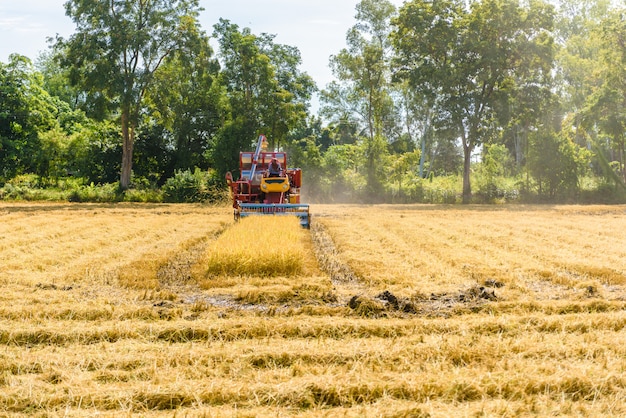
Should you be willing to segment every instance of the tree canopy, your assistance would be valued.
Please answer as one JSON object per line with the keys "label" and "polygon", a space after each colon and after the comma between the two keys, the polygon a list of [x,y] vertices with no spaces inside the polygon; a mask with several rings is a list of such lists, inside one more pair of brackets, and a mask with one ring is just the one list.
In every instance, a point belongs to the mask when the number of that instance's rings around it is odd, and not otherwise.
{"label": "tree canopy", "polygon": [[146,90],[153,81],[155,73],[168,56],[181,49],[199,45],[202,37],[197,18],[200,9],[198,0],[119,0],[113,1],[89,0],[70,0],[65,3],[67,15],[71,17],[76,25],[76,32],[67,40],[59,38],[57,44],[62,64],[70,69],[69,81],[80,86],[95,103],[107,109],[115,109],[119,114],[123,139],[120,187],[126,190],[130,185],[134,139]]}
{"label": "tree canopy", "polygon": [[[239,151],[250,150],[259,134],[265,134],[272,149],[288,151],[292,163],[304,169],[304,195],[322,201],[398,202],[589,201],[626,201],[625,37],[626,9],[610,0],[532,0],[407,0],[399,9],[388,1],[361,0],[356,4],[354,25],[346,32],[345,45],[328,58],[334,80],[319,88],[303,68],[302,54],[296,46],[276,43],[276,34],[255,33],[228,20],[219,18],[208,35],[199,24],[200,0],[66,0],[65,9],[77,29],[68,39],[56,38],[33,66],[28,58],[16,54],[0,66],[0,197],[19,195],[19,184],[61,188],[73,183],[87,190],[117,184],[113,198],[125,198],[142,189],[157,196],[167,188],[168,199],[219,196],[220,192],[205,194],[207,188],[224,189],[223,173],[237,171]],[[314,114],[315,93],[319,101],[318,114]]]}
{"label": "tree canopy", "polygon": [[448,0],[433,2],[422,0],[415,0],[403,6],[396,21],[396,29],[392,36],[397,55],[398,76],[407,79],[411,85],[428,97],[435,97],[432,103],[437,106],[438,124],[454,130],[460,139],[464,153],[463,184],[463,202],[468,203],[471,197],[470,173],[471,157],[477,146],[494,135],[501,125],[496,122],[508,104],[513,101],[516,93],[534,82],[542,82],[549,77],[552,66],[553,44],[551,37],[553,10],[546,4],[534,2],[527,8],[512,0],[486,0],[470,3],[469,8],[462,0]]}

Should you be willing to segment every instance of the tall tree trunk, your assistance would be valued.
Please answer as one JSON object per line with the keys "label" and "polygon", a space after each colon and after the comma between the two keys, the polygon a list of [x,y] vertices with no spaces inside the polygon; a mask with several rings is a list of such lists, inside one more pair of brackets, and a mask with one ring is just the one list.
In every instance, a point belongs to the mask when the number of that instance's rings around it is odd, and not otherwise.
{"label": "tall tree trunk", "polygon": [[623,138],[620,138],[622,139],[618,141],[619,145],[620,153],[619,158],[621,175],[623,180],[626,182],[626,177],[625,156],[626,158],[625,142]]}
{"label": "tall tree trunk", "polygon": [[428,109],[426,117],[425,125],[421,136],[420,143],[421,143],[419,167],[419,178],[425,178],[424,173],[424,167],[426,156],[426,142],[429,138],[431,126],[431,113],[432,113],[430,109]]}
{"label": "tall tree trunk", "polygon": [[122,160],[120,180],[120,190],[126,190],[130,187],[130,183],[132,170],[132,164],[134,140],[134,128],[130,121],[130,111],[128,108],[124,108],[121,116],[123,142],[122,153]]}
{"label": "tall tree trunk", "polygon": [[472,141],[463,134],[462,139],[464,154],[463,182],[462,204],[469,204],[471,201],[471,189],[470,178],[471,158],[471,154],[473,149],[473,145]]}

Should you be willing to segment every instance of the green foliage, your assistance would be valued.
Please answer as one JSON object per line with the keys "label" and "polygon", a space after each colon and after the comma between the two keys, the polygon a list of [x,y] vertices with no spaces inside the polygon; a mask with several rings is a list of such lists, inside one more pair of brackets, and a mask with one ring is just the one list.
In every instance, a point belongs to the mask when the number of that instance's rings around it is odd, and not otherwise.
{"label": "green foliage", "polygon": [[224,182],[217,176],[215,171],[206,172],[196,168],[193,172],[189,170],[180,171],[176,171],[174,177],[168,179],[163,187],[163,201],[176,203],[191,202],[218,202],[225,201],[226,196]]}
{"label": "green foliage", "polygon": [[395,119],[393,100],[391,96],[391,87],[389,60],[391,45],[388,38],[391,18],[396,12],[395,6],[388,1],[363,0],[356,5],[357,24],[350,29],[346,37],[347,47],[331,58],[331,69],[340,81],[330,84],[321,96],[323,104],[322,114],[332,119],[336,124],[344,120],[351,121],[358,124],[365,157],[366,179],[367,185],[363,198],[367,201],[377,201],[382,195],[385,174],[384,166],[387,154],[387,138],[396,125],[388,122]]}
{"label": "green foliage", "polygon": [[110,183],[98,185],[91,184],[80,184],[68,188],[67,183],[65,186],[66,190],[64,194],[68,195],[63,199],[72,202],[89,202],[102,203],[127,202],[154,203],[158,203],[163,202],[163,194],[161,190],[150,188],[130,189],[123,191],[119,189],[119,185],[116,181],[115,183]]}
{"label": "green foliage", "polygon": [[146,95],[147,114],[141,121],[135,147],[134,175],[143,175],[160,184],[173,175],[175,170],[182,170],[197,166],[203,169],[209,169],[208,152],[212,142],[209,140],[217,134],[225,117],[226,108],[223,103],[224,98],[219,84],[215,83],[219,70],[219,65],[206,38],[199,38],[198,52],[182,51],[168,58],[156,73]]}
{"label": "green foliage", "polygon": [[[305,201],[404,202],[454,203],[460,201],[500,203],[513,200],[573,202],[623,202],[626,177],[625,61],[623,8],[609,1],[568,0],[561,3],[556,32],[551,32],[554,9],[546,3],[510,0],[442,1],[410,0],[398,12],[389,1],[362,0],[356,5],[356,23],[347,34],[345,47],[332,57],[330,66],[336,78],[322,93],[321,113],[327,120],[307,115],[309,102],[316,88],[311,78],[300,70],[301,56],[295,47],[274,43],[275,35],[255,35],[223,19],[213,28],[219,49],[219,63],[197,21],[199,0],[137,2],[122,0],[106,5],[97,0],[70,0],[64,6],[78,28],[70,40],[57,39],[55,53],[41,55],[35,69],[27,58],[15,54],[0,67],[0,198],[87,201],[217,201],[224,196],[223,173],[231,170],[237,176],[239,151],[252,149],[259,133],[267,134],[271,148],[287,150],[291,166],[303,168]],[[112,184],[132,171],[124,193]],[[559,42],[558,65],[553,67],[554,42]],[[482,161],[470,161],[482,144]],[[476,190],[468,201],[470,179]],[[131,69],[122,57],[134,56]],[[596,147],[590,161],[589,143]]]}
{"label": "green foliage", "polygon": [[612,183],[616,188],[619,187],[624,191],[626,191],[626,184],[623,178],[618,174],[622,169],[621,165],[618,161],[609,162],[605,155],[605,154],[601,147],[595,146],[594,145],[593,149],[601,170],[604,176],[604,179],[607,184]]}
{"label": "green foliage", "polygon": [[70,138],[62,131],[60,127],[55,128],[40,134],[40,145],[37,157],[37,166],[36,173],[41,176],[48,178],[54,181],[67,175],[68,166],[68,162],[71,157],[68,151]]}
{"label": "green foliage", "polygon": [[90,93],[87,99],[99,109],[119,109],[122,137],[122,145],[120,187],[125,190],[130,187],[135,130],[138,126],[145,93],[153,81],[156,72],[167,56],[183,48],[188,52],[196,52],[199,44],[198,39],[206,36],[200,31],[197,19],[200,8],[198,0],[157,0],[138,2],[131,0],[123,0],[109,3],[96,0],[70,0],[65,3],[66,12],[76,24],[76,32],[67,41],[58,37],[56,46],[63,67],[71,69],[69,76],[71,83]]}
{"label": "green foliage", "polygon": [[[50,95],[58,100],[63,108],[62,112],[73,115],[81,115],[85,117],[84,110],[88,108],[85,102],[85,94],[75,87],[71,85],[69,77],[70,73],[69,69],[61,67],[58,59],[56,59],[53,51],[41,52],[36,61],[36,67],[43,77],[43,87]],[[65,123],[60,120],[60,124],[65,127]]]}
{"label": "green foliage", "polygon": [[115,184],[111,183],[97,186],[93,184],[84,185],[70,190],[68,195],[67,200],[71,202],[95,202],[99,203],[110,202],[116,202],[120,200],[119,195],[119,187]]}
{"label": "green foliage", "polygon": [[59,201],[82,202],[116,202],[122,199],[118,189],[115,184],[96,185],[92,184],[85,184],[82,178],[58,178],[53,184],[47,181],[43,178],[34,174],[19,175],[6,182],[0,190],[0,200],[33,201]]}
{"label": "green foliage", "polygon": [[161,125],[152,123],[141,126],[136,139],[133,155],[133,186],[136,186],[140,182],[146,181],[148,184],[162,186],[166,179],[174,175],[174,168],[173,166],[176,152],[172,134]]}
{"label": "green foliage", "polygon": [[213,148],[209,151],[210,161],[221,175],[231,170],[237,177],[239,152],[251,149],[259,134],[265,134],[269,142],[269,149],[278,148],[287,143],[289,133],[306,120],[306,107],[316,86],[310,77],[298,69],[301,59],[299,51],[295,48],[273,43],[274,36],[265,34],[257,36],[251,33],[249,28],[242,29],[225,19],[221,19],[214,27],[214,35],[218,42],[221,71],[216,81],[216,89],[224,94],[224,99],[221,105],[224,119],[221,124],[221,129],[213,138]]}
{"label": "green foliage", "polygon": [[0,184],[16,175],[37,170],[38,163],[37,158],[41,146],[39,133],[55,128],[56,122],[54,117],[55,109],[52,99],[42,86],[43,82],[41,76],[35,71],[29,59],[23,56],[12,54],[8,64],[0,63]]}
{"label": "green foliage", "polygon": [[68,163],[67,171],[77,177],[84,177],[88,183],[103,184],[115,182],[119,178],[120,168],[121,139],[119,129],[113,121],[96,122],[92,121],[71,136],[67,148],[67,154],[74,156]]}
{"label": "green foliage", "polygon": [[364,157],[362,146],[358,145],[333,145],[324,153],[321,163],[321,168],[324,174],[320,179],[320,194],[318,197],[324,201],[334,201],[338,202],[349,201],[360,201],[365,190],[366,184],[366,173],[359,167],[363,167]]}
{"label": "green foliage", "polygon": [[549,33],[552,28],[553,9],[542,2],[531,2],[527,7],[513,0],[485,0],[470,3],[460,0],[447,0],[434,2],[423,0],[414,0],[401,8],[392,38],[396,52],[396,66],[400,69],[397,76],[408,81],[410,86],[425,96],[435,98],[436,112],[436,124],[453,130],[461,140],[464,151],[464,176],[463,203],[469,203],[471,195],[470,175],[471,155],[475,148],[495,134],[500,109],[516,91],[522,90],[527,86],[546,82],[551,69],[553,44]]}
{"label": "green foliage", "polygon": [[478,189],[473,198],[473,203],[506,203],[518,201],[520,200],[520,192],[519,181],[514,177],[496,176],[498,177],[491,177],[487,183],[481,183],[485,179],[479,177],[477,180]]}
{"label": "green foliage", "polygon": [[595,87],[598,83],[599,68],[602,42],[601,38],[602,22],[609,12],[609,0],[590,1],[584,0],[568,0],[561,3],[560,13],[556,28],[558,35],[564,46],[558,50],[557,56],[559,71],[560,88],[564,90],[561,100],[565,108],[575,112],[585,107],[585,103],[592,94]]}
{"label": "green foliage", "polygon": [[590,176],[588,175],[581,178],[581,187],[579,202],[585,204],[596,204],[600,203],[605,204],[624,204],[626,201],[626,188],[615,183],[605,178],[599,178],[595,176]]}
{"label": "green foliage", "polygon": [[321,187],[322,179],[326,176],[322,167],[322,154],[319,146],[316,145],[314,139],[310,137],[296,142],[291,142],[287,149],[290,160],[290,166],[294,168],[301,168],[305,174],[302,194],[308,199],[321,196],[322,192]]}
{"label": "green foliage", "polygon": [[160,189],[146,188],[148,189],[129,189],[123,192],[123,201],[128,202],[153,203],[159,203],[164,202],[163,193]]}
{"label": "green foliage", "polygon": [[5,200],[38,200],[32,191],[41,187],[41,179],[36,174],[28,174],[26,175],[20,175],[16,176],[4,183],[4,184],[0,190],[0,199]]}
{"label": "green foliage", "polygon": [[624,65],[626,61],[626,46],[624,42],[626,35],[626,23],[624,16],[626,9],[613,11],[603,18],[601,27],[594,32],[599,35],[601,48],[599,66],[596,71],[598,86],[594,88],[593,94],[586,97],[586,107],[580,111],[580,117],[583,121],[583,125],[588,132],[598,131],[597,137],[602,136],[608,139],[608,147],[611,151],[617,164],[622,183],[626,180],[626,171],[625,167],[626,159],[626,115],[623,110],[626,105],[626,69]]}
{"label": "green foliage", "polygon": [[257,138],[254,131],[246,123],[243,116],[238,116],[233,120],[225,122],[222,128],[215,138],[215,142],[211,150],[209,155],[212,166],[222,175],[229,171],[233,173],[234,177],[238,179],[239,173],[239,152],[253,149],[253,143]]}
{"label": "green foliage", "polygon": [[506,171],[511,164],[512,158],[508,150],[504,145],[494,144],[485,144],[482,161],[477,167],[475,174],[477,189],[474,199],[486,203],[504,202],[516,199],[519,194],[516,189],[510,190],[509,186],[512,173]]}
{"label": "green foliage", "polygon": [[413,178],[418,169],[418,166],[420,158],[420,151],[414,151],[390,156],[389,159],[388,172],[389,180],[397,182],[398,186],[398,191],[401,192],[403,186],[406,182],[407,178]]}
{"label": "green foliage", "polygon": [[574,198],[579,191],[579,179],[586,169],[590,155],[587,150],[578,146],[569,138],[563,134],[551,133],[538,133],[530,136],[530,150],[528,158],[528,169],[537,185],[538,196],[550,199],[561,198]]}
{"label": "green foliage", "polygon": [[5,183],[0,189],[0,200],[31,201],[47,201],[92,202],[98,203],[131,202],[156,203],[163,202],[163,194],[161,190],[148,187],[132,189],[121,191],[118,186],[117,182],[104,184],[85,183],[84,179],[71,177],[58,178],[54,183],[50,182],[45,179],[34,174],[16,176]]}
{"label": "green foliage", "polygon": [[391,195],[389,199],[395,203],[421,203],[444,204],[454,204],[460,202],[462,190],[462,177],[457,175],[453,176],[433,176],[427,179],[423,179],[416,175],[405,184],[401,189],[391,187],[387,193]]}

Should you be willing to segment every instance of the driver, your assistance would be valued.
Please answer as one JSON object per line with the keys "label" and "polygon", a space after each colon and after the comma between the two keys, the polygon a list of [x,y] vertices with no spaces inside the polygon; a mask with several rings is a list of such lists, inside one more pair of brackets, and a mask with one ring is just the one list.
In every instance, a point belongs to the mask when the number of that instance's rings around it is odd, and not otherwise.
{"label": "driver", "polygon": [[270,177],[281,177],[282,172],[282,168],[280,164],[276,158],[272,158],[267,170],[267,176]]}

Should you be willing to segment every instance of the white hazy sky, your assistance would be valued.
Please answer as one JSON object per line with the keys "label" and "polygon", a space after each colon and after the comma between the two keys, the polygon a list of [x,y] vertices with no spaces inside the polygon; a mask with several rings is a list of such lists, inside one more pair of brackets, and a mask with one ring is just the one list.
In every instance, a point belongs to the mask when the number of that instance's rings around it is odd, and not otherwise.
{"label": "white hazy sky", "polygon": [[[220,17],[227,19],[243,28],[248,26],[254,34],[267,33],[276,35],[275,42],[297,47],[301,53],[303,62],[301,69],[311,75],[320,88],[324,88],[332,79],[332,75],[328,67],[329,57],[345,46],[345,36],[347,31],[355,22],[355,10],[358,0],[199,0],[204,10],[199,18],[203,29],[211,35],[213,27]],[[74,32],[74,24],[65,14],[64,4],[66,0],[0,0],[0,62],[7,62],[10,53],[18,53],[29,57],[34,61],[41,52],[46,50],[48,46],[46,39],[57,34],[66,38]],[[399,7],[405,0],[390,0]]]}

